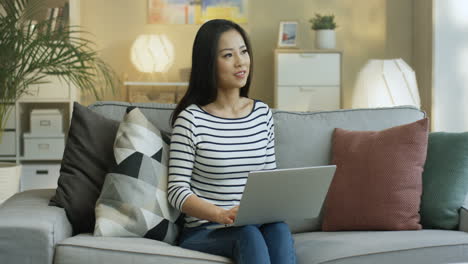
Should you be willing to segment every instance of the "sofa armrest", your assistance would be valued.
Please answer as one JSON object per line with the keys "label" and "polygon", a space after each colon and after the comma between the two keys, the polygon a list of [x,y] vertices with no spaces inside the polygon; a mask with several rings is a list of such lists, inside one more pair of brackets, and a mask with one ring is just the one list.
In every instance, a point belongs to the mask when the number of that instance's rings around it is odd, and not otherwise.
{"label": "sofa armrest", "polygon": [[459,230],[461,231],[468,232],[468,193],[465,197],[464,205],[460,208]]}
{"label": "sofa armrest", "polygon": [[459,230],[461,231],[468,232],[468,206],[466,205],[462,207],[461,207],[460,211],[460,215]]}
{"label": "sofa armrest", "polygon": [[468,206],[466,207],[464,207],[460,208],[460,223],[458,227],[459,230],[462,231],[468,232]]}
{"label": "sofa armrest", "polygon": [[28,264],[32,263],[43,264],[51,264],[53,260],[55,245],[64,239],[72,235],[72,228],[66,216],[64,209],[48,205],[50,199],[55,193],[55,189],[40,189],[27,191],[16,194],[0,205],[0,258],[2,263]]}

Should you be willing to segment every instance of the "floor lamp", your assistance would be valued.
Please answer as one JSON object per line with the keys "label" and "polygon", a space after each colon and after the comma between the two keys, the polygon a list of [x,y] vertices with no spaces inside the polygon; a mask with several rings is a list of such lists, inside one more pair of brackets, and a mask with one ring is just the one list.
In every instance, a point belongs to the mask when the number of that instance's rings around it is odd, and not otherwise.
{"label": "floor lamp", "polygon": [[402,105],[411,105],[420,108],[420,100],[415,73],[408,64],[401,59],[393,59],[385,60],[371,59],[364,66],[359,73],[354,89],[352,100],[352,108],[365,108],[386,107]]}

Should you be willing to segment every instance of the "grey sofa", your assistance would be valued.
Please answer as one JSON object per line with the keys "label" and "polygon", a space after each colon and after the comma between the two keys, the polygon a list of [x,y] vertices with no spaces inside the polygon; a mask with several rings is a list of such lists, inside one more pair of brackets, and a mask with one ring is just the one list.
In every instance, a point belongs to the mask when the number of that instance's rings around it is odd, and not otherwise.
{"label": "grey sofa", "polygon": [[[77,264],[82,263],[97,264],[110,263],[114,264],[125,263],[233,263],[228,258],[187,250],[161,242],[142,238],[93,237],[90,233],[72,236],[72,230],[63,209],[46,205],[55,190],[45,189],[28,191],[16,194],[0,206],[0,263],[29,264]],[[441,263],[468,262],[468,211],[461,210],[460,231],[428,230],[413,231],[319,232],[319,219],[288,222],[294,234],[298,263],[382,263]],[[415,121],[424,117],[424,113],[412,107],[330,111],[326,112],[302,113],[274,111],[276,138],[277,163],[279,168],[329,164],[331,156],[331,139],[334,128],[338,127],[355,130],[378,130]],[[149,120],[165,131],[170,131],[169,118],[174,105],[148,104],[132,104],[140,107]],[[99,102],[90,106],[91,109],[109,118],[120,120],[129,104],[118,102]]]}

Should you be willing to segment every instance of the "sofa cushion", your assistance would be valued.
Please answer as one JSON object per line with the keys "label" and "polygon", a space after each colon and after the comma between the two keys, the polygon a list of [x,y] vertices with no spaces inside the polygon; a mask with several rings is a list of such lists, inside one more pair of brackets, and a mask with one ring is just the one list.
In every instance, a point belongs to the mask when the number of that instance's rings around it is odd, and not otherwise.
{"label": "sofa cushion", "polygon": [[423,191],[421,203],[421,223],[424,228],[447,229],[457,229],[459,222],[459,210],[464,204],[465,198],[468,192],[468,133],[453,133],[438,132],[429,134],[428,152],[423,174]]}
{"label": "sofa cushion", "polygon": [[[468,258],[468,237],[466,233],[458,231],[428,230],[421,230],[417,231],[396,231],[388,232],[384,231],[368,232],[361,231],[347,232],[315,232],[296,234],[294,236],[297,259],[298,264],[340,263],[355,264],[367,264],[422,263],[429,264],[455,262],[465,262]],[[234,263],[227,258],[186,249],[159,241],[142,238],[128,238],[94,237],[89,234],[82,234],[60,241],[55,249],[54,264],[79,264],[83,263],[92,264],[110,263],[114,264],[127,263],[151,264],[156,263],[167,264],[188,263]]]}
{"label": "sofa cushion", "polygon": [[80,235],[66,239],[58,243],[55,253],[54,260],[54,264],[60,264],[64,263],[71,264],[101,264],[105,263],[120,264],[136,263],[141,264],[187,264],[218,263],[233,263],[230,259],[223,257],[186,249],[163,242],[144,238],[97,237],[92,236],[91,234],[80,234]]}
{"label": "sofa cushion", "polygon": [[419,211],[422,188],[422,173],[427,151],[428,127],[428,118],[416,122],[379,131],[352,131],[336,128],[333,138],[333,159],[332,163],[337,165],[337,169],[326,199],[324,213],[323,230],[327,231],[350,230],[413,230],[421,228]]}
{"label": "sofa cushion", "polygon": [[412,263],[436,264],[445,263],[466,263],[468,259],[468,236],[465,232],[457,231],[431,230],[419,230],[417,231],[375,231],[371,232],[363,231],[319,232],[296,234],[294,236],[297,259],[297,263],[302,264],[317,264],[321,263],[332,264],[377,264]]}
{"label": "sofa cushion", "polygon": [[94,236],[135,236],[146,237],[170,243],[174,243],[178,234],[178,227],[175,223],[180,213],[170,206],[167,199],[167,179],[169,143],[170,139],[159,131],[155,126],[150,123],[138,108],[129,107],[123,121],[119,127],[114,145],[114,154],[118,165],[107,174],[100,196],[96,204],[96,224],[94,232]]}
{"label": "sofa cushion", "polygon": [[94,209],[96,201],[100,193],[105,176],[109,169],[116,165],[112,151],[114,140],[119,124],[117,121],[111,120],[98,114],[75,102],[73,108],[72,118],[67,141],[63,157],[58,181],[58,185],[55,196],[51,198],[50,205],[56,206],[64,208],[68,218],[72,225],[74,234],[93,231],[95,222],[95,216]]}

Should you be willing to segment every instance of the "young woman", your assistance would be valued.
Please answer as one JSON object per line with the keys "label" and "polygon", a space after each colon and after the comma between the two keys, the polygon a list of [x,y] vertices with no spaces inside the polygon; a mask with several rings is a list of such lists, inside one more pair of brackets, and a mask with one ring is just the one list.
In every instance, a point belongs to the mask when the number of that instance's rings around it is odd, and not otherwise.
{"label": "young woman", "polygon": [[275,169],[274,132],[272,113],[265,103],[247,98],[252,75],[252,56],[251,47],[245,32],[240,26],[230,21],[217,19],[205,23],[199,30],[194,41],[192,59],[192,69],[188,90],[176,108],[172,117],[173,131],[170,150],[168,198],[171,204],[186,214],[186,223],[179,241],[181,247],[232,258],[238,263],[295,263],[295,254],[292,237],[288,226],[284,222],[217,229],[206,229],[207,225],[219,223],[224,224],[231,224],[235,218],[249,171]]}

